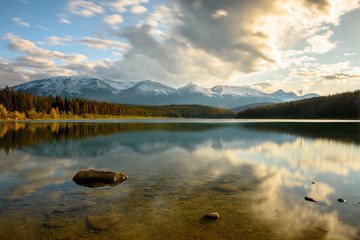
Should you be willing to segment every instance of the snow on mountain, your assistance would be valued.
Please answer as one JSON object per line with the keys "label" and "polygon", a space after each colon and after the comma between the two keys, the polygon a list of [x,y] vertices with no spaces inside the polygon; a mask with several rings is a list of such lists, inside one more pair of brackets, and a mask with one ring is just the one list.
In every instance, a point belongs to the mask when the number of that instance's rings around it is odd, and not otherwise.
{"label": "snow on mountain", "polygon": [[291,92],[286,92],[279,90],[271,94],[266,93],[247,87],[220,85],[210,88],[203,88],[195,84],[190,83],[180,88],[176,89],[160,83],[148,80],[136,82],[132,81],[125,81],[103,80],[95,78],[67,77],[62,76],[45,79],[37,80],[12,87],[15,91],[30,92],[40,96],[55,95],[72,98],[76,97],[81,98],[86,98],[91,100],[104,101],[127,104],[152,105],[179,104],[197,104],[227,108],[233,108],[248,104],[267,102],[270,103],[275,103],[298,100],[318,96],[317,94],[308,94],[303,96],[299,96]]}
{"label": "snow on mountain", "polygon": [[108,89],[114,90],[110,85],[103,81],[95,78],[85,78],[71,77],[67,77],[59,76],[61,77],[56,77],[45,79],[37,80],[19,85],[13,87],[14,91],[18,89],[25,92],[34,92],[35,94],[44,96],[49,95],[62,95],[66,93],[70,95],[77,95],[81,94],[84,89],[96,90],[101,89]]}
{"label": "snow on mountain", "polygon": [[246,97],[246,96],[261,97],[268,97],[268,94],[264,93],[254,89],[252,89],[248,87],[232,86],[222,85],[218,85],[210,89],[213,91],[213,92],[219,95],[228,95]]}
{"label": "snow on mountain", "polygon": [[272,94],[271,95],[277,99],[282,100],[280,101],[284,102],[292,101],[297,100],[301,98],[294,93],[292,92],[285,92],[281,89],[279,89],[279,90],[275,92]]}
{"label": "snow on mountain", "polygon": [[144,80],[146,81],[139,82],[133,87],[131,88],[139,92],[149,95],[149,94],[160,95],[168,95],[176,92],[176,89],[172,88],[160,83],[149,80]]}
{"label": "snow on mountain", "polygon": [[121,91],[132,87],[136,85],[137,83],[138,82],[126,81],[117,81],[105,79],[103,80],[101,80],[110,86],[115,89],[114,93],[117,93]]}
{"label": "snow on mountain", "polygon": [[211,97],[215,94],[209,89],[203,88],[195,84],[191,83],[189,83],[183,87],[176,89],[182,94],[202,94],[209,97]]}

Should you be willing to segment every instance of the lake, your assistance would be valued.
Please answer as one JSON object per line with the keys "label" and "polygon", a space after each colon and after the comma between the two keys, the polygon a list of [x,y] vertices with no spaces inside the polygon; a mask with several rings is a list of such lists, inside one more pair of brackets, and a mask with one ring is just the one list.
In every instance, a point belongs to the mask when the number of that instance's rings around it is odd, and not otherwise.
{"label": "lake", "polygon": [[[0,123],[0,239],[360,239],[360,121],[340,121],[188,120],[160,120],[67,121],[59,122],[32,122]],[[107,186],[91,188],[78,185],[71,180],[77,171],[90,169],[121,171],[130,177],[124,182],[115,186]],[[212,212],[218,212],[221,218],[214,220],[205,216]],[[305,197],[313,199],[318,202],[306,201]],[[338,202],[339,197],[347,202]]]}

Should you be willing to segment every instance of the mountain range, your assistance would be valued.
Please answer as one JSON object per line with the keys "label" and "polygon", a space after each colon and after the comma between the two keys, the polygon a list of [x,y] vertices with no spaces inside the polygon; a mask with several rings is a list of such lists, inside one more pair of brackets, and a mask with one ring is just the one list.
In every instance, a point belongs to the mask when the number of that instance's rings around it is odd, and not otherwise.
{"label": "mountain range", "polygon": [[103,101],[117,103],[139,105],[158,105],[181,104],[197,104],[225,108],[229,109],[256,103],[278,103],[298,100],[320,96],[312,93],[303,96],[299,96],[292,92],[286,92],[279,90],[271,94],[266,93],[247,87],[222,85],[218,85],[211,88],[204,88],[192,83],[180,88],[173,88],[158,82],[148,80],[136,82],[134,81],[117,81],[104,79],[72,77],[59,76],[51,78],[36,80],[11,87],[14,91],[29,92],[39,96],[58,95],[64,98],[84,98],[90,100]]}

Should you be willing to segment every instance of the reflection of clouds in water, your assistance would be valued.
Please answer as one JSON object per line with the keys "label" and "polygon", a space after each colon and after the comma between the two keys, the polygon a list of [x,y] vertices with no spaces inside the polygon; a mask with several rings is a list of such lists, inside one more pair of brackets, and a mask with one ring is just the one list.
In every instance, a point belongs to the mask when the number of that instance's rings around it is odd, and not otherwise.
{"label": "reflection of clouds in water", "polygon": [[308,194],[309,197],[313,196],[317,201],[327,203],[325,204],[331,205],[333,201],[331,201],[328,196],[335,193],[335,189],[331,187],[327,184],[323,183],[318,183],[316,184],[312,184],[311,189],[311,190]]}
{"label": "reflection of clouds in water", "polygon": [[[45,159],[41,157],[23,153],[18,151],[14,151],[9,160],[4,156],[5,161],[0,161],[0,176],[7,176],[16,175],[16,181],[9,184],[13,184],[10,189],[10,199],[21,199],[36,192],[39,188],[54,184],[60,184],[66,181],[71,177],[72,171],[68,171],[77,162],[69,159],[51,159],[47,158]],[[5,182],[9,180],[4,178],[1,180]]]}
{"label": "reflection of clouds in water", "polygon": [[[261,164],[255,166],[257,175],[264,180],[261,185],[263,190],[262,194],[257,197],[253,206],[254,214],[262,217],[272,222],[279,231],[283,232],[284,236],[289,236],[286,238],[291,238],[298,237],[305,234],[308,229],[312,229],[313,231],[326,232],[327,239],[351,239],[355,237],[357,232],[356,228],[342,222],[339,219],[337,211],[328,212],[324,212],[325,207],[318,203],[307,202],[301,197],[297,199],[293,197],[287,197],[282,195],[287,194],[292,194],[292,192],[284,192],[280,189],[288,184],[288,181],[295,183],[301,179],[297,180],[293,173],[285,169],[278,169],[274,167],[268,168]],[[308,194],[317,196],[319,200],[329,203],[328,195],[332,194],[334,190],[326,184],[318,184],[318,186],[310,186],[314,187]],[[300,182],[294,185],[301,185]]]}
{"label": "reflection of clouds in water", "polygon": [[[189,151],[181,145],[177,146],[174,142],[154,140],[153,142],[143,142],[138,146],[141,150],[138,154],[131,148],[116,141],[106,142],[106,137],[99,140],[93,139],[89,141],[71,141],[64,143],[40,145],[25,149],[28,154],[24,154],[7,165],[5,161],[0,164],[2,171],[16,172],[18,176],[28,181],[29,188],[37,189],[36,185],[46,185],[46,183],[34,184],[38,179],[48,179],[50,185],[53,178],[57,179],[62,177],[54,175],[61,170],[64,181],[72,176],[67,172],[90,168],[100,168],[116,166],[119,161],[128,161],[133,158],[145,162],[147,158],[154,166],[158,159],[177,159],[192,174],[200,169],[205,169],[215,165],[211,170],[213,177],[226,173],[227,167],[212,163],[227,160],[231,165],[237,166],[245,163],[264,162],[268,165],[284,164],[298,170],[291,173],[299,175],[308,180],[315,174],[320,172],[341,174],[345,175],[351,171],[360,170],[360,163],[357,158],[360,154],[360,149],[353,145],[321,140],[310,141],[302,138],[286,137],[288,141],[273,142],[268,140],[234,138],[230,140],[206,138],[199,142],[195,142],[192,146],[193,151]],[[39,153],[52,157],[41,160]],[[152,172],[157,172],[156,168],[151,168]],[[291,179],[287,179],[287,184],[290,184]],[[177,156],[182,156],[179,160]],[[101,144],[97,145],[100,140]]]}
{"label": "reflection of clouds in water", "polygon": [[[339,221],[337,211],[330,211],[327,207],[333,203],[328,197],[335,193],[335,189],[323,182],[313,185],[309,182],[315,175],[321,173],[334,173],[346,176],[352,171],[360,171],[360,163],[358,159],[360,150],[358,146],[323,140],[310,140],[292,136],[276,134],[267,134],[264,139],[259,136],[255,137],[248,134],[236,138],[236,131],[230,138],[210,136],[216,131],[209,131],[201,137],[195,133],[190,133],[197,137],[195,141],[189,142],[181,138],[182,134],[172,133],[158,139],[156,135],[148,134],[147,139],[142,139],[140,134],[125,134],[80,141],[71,141],[52,144],[43,144],[17,151],[5,157],[7,161],[0,161],[0,177],[10,173],[15,174],[19,179],[10,190],[12,199],[19,199],[34,193],[40,188],[53,184],[59,184],[71,180],[76,171],[91,168],[123,171],[129,175],[140,176],[145,179],[155,178],[163,178],[163,173],[172,172],[171,178],[195,189],[216,181],[233,173],[235,169],[240,169],[247,165],[251,165],[255,176],[250,173],[249,177],[256,178],[260,183],[259,191],[248,193],[255,196],[254,203],[252,207],[255,217],[264,218],[274,224],[276,228],[290,238],[301,234],[308,229],[322,229],[328,232],[328,237],[333,239],[353,237],[356,232],[355,228]],[[294,189],[300,189],[305,194],[318,200],[326,205],[307,203]],[[158,204],[170,204],[166,198],[162,198],[161,202],[157,201],[162,195],[153,198],[153,209],[159,209]],[[125,136],[132,136],[131,140],[134,144],[125,144],[128,140]]]}
{"label": "reflection of clouds in water", "polygon": [[359,159],[360,153],[360,148],[355,145],[323,140],[305,140],[299,137],[297,141],[285,143],[280,145],[269,142],[264,143],[251,149],[251,152],[257,153],[261,152],[278,162],[283,162],[290,165],[293,168],[299,168],[306,172],[321,173],[335,173],[341,175],[348,175],[350,171],[360,171],[360,163]]}
{"label": "reflection of clouds in water", "polygon": [[[225,175],[229,172],[232,167],[239,167],[250,163],[254,167],[256,174],[256,178],[261,179],[261,194],[257,194],[258,198],[253,208],[255,215],[264,217],[269,220],[275,220],[276,228],[290,238],[296,237],[303,234],[310,229],[314,231],[319,231],[326,234],[328,239],[350,239],[357,235],[357,229],[339,220],[337,211],[331,211],[327,210],[328,206],[332,204],[334,200],[329,198],[335,193],[335,189],[327,184],[322,182],[313,185],[310,181],[312,175],[307,171],[309,167],[314,172],[321,172],[328,171],[331,173],[343,173],[335,169],[341,167],[351,168],[352,164],[356,161],[354,152],[358,151],[357,148],[347,145],[334,146],[330,151],[326,151],[327,142],[317,141],[314,143],[300,139],[292,143],[285,143],[280,145],[268,142],[250,149],[244,150],[239,149],[235,150],[229,149],[218,151],[209,143],[207,147],[199,148],[190,156],[192,162],[187,163],[184,160],[183,164],[189,164],[190,168],[189,175],[197,171],[197,169],[213,167],[210,181]],[[310,161],[305,161],[305,164],[301,164],[307,153],[310,158],[322,159],[314,164]],[[305,195],[316,199],[321,203],[317,204],[313,204],[304,200]],[[289,160],[288,164],[293,168],[288,168],[284,166],[276,166],[276,162],[285,162]],[[303,189],[304,196],[291,192],[293,188]],[[221,161],[223,165],[211,165],[217,161]],[[336,161],[327,162],[329,156]],[[265,158],[258,155],[265,152]],[[273,159],[273,162],[266,162],[266,159]],[[255,162],[251,160],[254,159],[263,160]],[[342,152],[347,149],[349,151],[345,154]],[[346,163],[343,162],[343,157],[346,157]],[[299,146],[304,147],[299,150]],[[330,163],[330,167],[325,165]]]}

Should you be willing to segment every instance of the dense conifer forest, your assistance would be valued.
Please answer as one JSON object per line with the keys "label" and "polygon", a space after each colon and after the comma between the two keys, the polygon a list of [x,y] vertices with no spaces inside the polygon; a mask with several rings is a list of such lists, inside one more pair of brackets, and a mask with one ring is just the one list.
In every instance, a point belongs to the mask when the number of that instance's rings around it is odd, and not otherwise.
{"label": "dense conifer forest", "polygon": [[198,105],[178,105],[156,106],[141,106],[117,104],[104,102],[91,101],[84,99],[73,99],[63,98],[59,96],[46,96],[48,97],[36,96],[31,93],[22,93],[19,91],[13,91],[7,87],[4,89],[0,90],[0,119],[11,120],[15,120],[38,119],[42,120],[49,119],[78,119],[87,118],[85,119],[108,118],[135,117],[184,118],[233,118],[235,114],[227,110],[214,107],[210,107]]}
{"label": "dense conifer forest", "polygon": [[360,90],[352,92],[348,92],[334,95],[317,97],[308,99],[290,102],[264,106],[245,110],[238,113],[236,118],[288,118],[311,119],[360,119]]}

